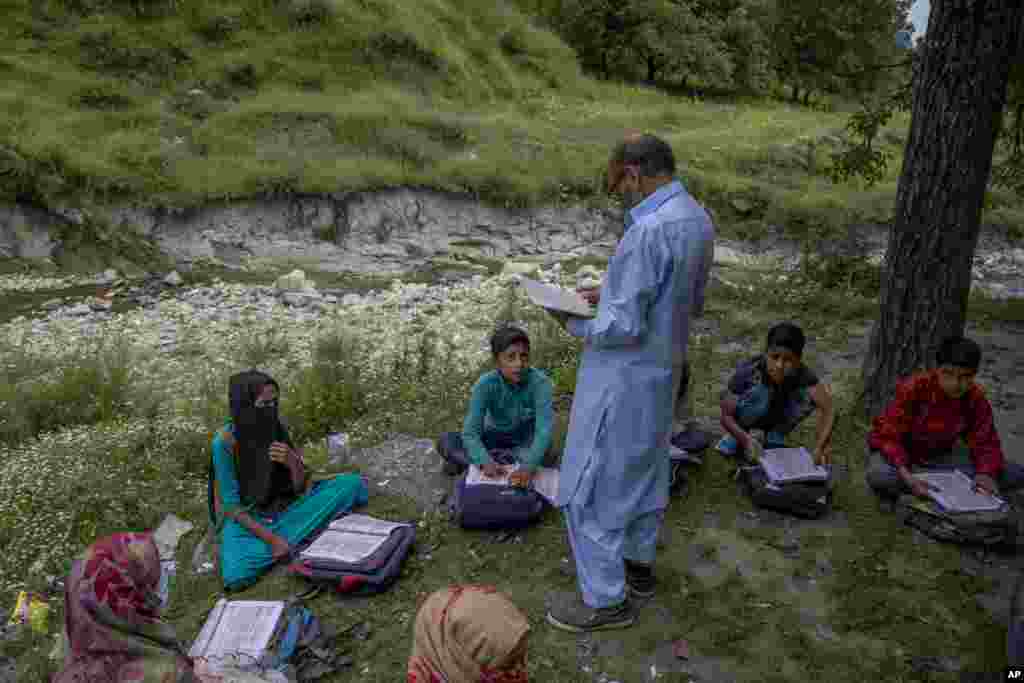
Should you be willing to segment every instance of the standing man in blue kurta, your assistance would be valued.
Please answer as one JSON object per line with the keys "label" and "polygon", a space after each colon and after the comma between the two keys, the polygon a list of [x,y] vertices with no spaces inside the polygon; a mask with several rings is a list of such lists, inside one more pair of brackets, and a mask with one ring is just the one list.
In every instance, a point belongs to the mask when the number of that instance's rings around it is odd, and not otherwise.
{"label": "standing man in blue kurta", "polygon": [[575,632],[626,627],[635,621],[626,592],[641,598],[654,595],[653,566],[657,537],[669,493],[670,464],[668,451],[680,359],[685,357],[690,315],[701,307],[707,272],[708,243],[715,233],[708,215],[675,178],[675,161],[670,145],[653,135],[631,136],[617,146],[608,165],[608,191],[623,196],[627,208],[626,231],[608,265],[595,319],[562,318],[567,330],[584,342],[561,471],[558,504],[563,510],[576,563],[580,595],[571,601],[555,601],[546,618],[553,626]]}

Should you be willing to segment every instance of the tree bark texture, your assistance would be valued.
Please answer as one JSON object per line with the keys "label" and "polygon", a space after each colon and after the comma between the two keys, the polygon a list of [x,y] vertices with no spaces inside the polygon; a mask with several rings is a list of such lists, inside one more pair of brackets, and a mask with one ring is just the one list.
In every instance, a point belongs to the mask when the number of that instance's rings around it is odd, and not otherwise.
{"label": "tree bark texture", "polygon": [[880,314],[871,335],[869,352],[864,364],[865,406],[870,415],[876,415],[892,395],[897,379],[919,368],[934,366],[934,350],[945,336],[964,333],[974,254],[979,234],[983,203],[1007,95],[1011,64],[1018,50],[1024,17],[1023,0],[933,0],[922,52],[914,78],[912,116],[883,269]]}

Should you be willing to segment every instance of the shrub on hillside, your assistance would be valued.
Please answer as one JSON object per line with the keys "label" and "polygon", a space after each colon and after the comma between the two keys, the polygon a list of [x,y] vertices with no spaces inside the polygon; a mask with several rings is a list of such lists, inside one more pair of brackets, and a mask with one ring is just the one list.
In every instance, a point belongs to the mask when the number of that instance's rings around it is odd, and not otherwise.
{"label": "shrub on hillside", "polygon": [[333,430],[342,430],[353,421],[364,416],[369,411],[369,388],[361,366],[362,360],[354,342],[341,331],[324,335],[317,340],[312,365],[299,371],[284,389],[284,410],[287,416],[292,439],[298,444],[320,439]]}
{"label": "shrub on hillside", "polygon": [[85,88],[77,92],[73,98],[74,103],[81,107],[95,109],[115,110],[128,108],[133,105],[133,100],[109,86],[94,86]]}
{"label": "shrub on hillside", "polygon": [[0,443],[15,443],[38,434],[69,426],[93,424],[127,414],[132,406],[131,357],[124,344],[116,342],[77,353],[63,359],[42,375],[31,375],[23,366],[35,364],[37,359],[24,355],[7,357],[0,384]]}
{"label": "shrub on hillside", "polygon": [[311,27],[328,25],[332,20],[334,15],[334,9],[329,0],[293,0],[289,7],[289,19],[294,26],[301,27]]}

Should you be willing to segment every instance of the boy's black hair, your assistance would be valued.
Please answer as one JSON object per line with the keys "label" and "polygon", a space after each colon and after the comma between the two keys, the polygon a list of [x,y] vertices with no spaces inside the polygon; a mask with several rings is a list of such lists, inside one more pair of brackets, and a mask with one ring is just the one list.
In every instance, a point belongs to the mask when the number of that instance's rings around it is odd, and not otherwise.
{"label": "boy's black hair", "polygon": [[944,339],[939,346],[936,359],[939,366],[952,366],[971,369],[976,372],[980,368],[981,354],[981,348],[977,343],[962,336],[951,336]]}
{"label": "boy's black hair", "polygon": [[791,351],[799,357],[801,356],[806,342],[805,335],[800,327],[790,322],[783,322],[775,325],[770,329],[767,336],[766,349],[781,348]]}
{"label": "boy's black hair", "polygon": [[523,343],[529,350],[530,344],[529,337],[525,331],[515,326],[507,325],[496,330],[491,336],[490,343],[492,354],[496,357],[515,343]]}

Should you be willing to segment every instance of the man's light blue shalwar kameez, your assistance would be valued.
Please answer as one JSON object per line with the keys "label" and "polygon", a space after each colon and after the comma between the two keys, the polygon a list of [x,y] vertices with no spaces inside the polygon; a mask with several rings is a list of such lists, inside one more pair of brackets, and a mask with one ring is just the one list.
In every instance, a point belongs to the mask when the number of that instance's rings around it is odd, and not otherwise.
{"label": "man's light blue shalwar kameez", "polygon": [[583,600],[592,609],[620,604],[626,597],[623,559],[652,564],[660,522],[668,502],[670,471],[668,450],[675,390],[674,366],[685,357],[690,315],[703,306],[703,293],[708,273],[708,241],[715,234],[708,214],[677,181],[662,186],[629,212],[627,229],[610,261],[595,319],[569,318],[568,331],[584,341],[560,478],[559,503],[565,515]]}

